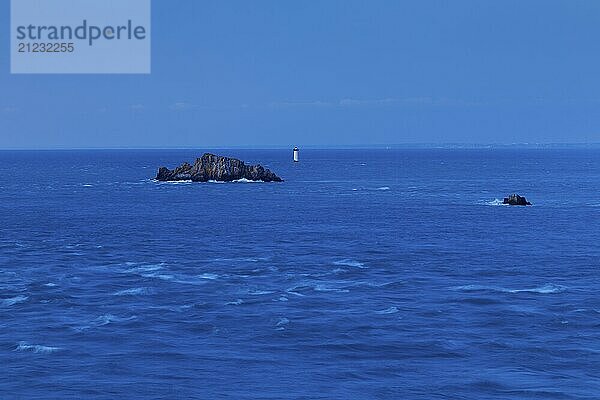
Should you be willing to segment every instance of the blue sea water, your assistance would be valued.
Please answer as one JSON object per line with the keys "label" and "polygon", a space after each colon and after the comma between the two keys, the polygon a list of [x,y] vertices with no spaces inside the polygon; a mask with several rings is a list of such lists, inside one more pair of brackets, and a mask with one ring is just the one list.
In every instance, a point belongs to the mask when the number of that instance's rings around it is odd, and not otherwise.
{"label": "blue sea water", "polygon": [[[0,152],[0,399],[585,399],[600,399],[600,150],[543,149],[305,150],[298,165],[291,162],[290,150],[223,150],[218,153],[264,164],[287,180],[283,183],[160,183],[153,181],[157,167],[194,160],[202,151],[82,151]],[[535,203],[529,208],[501,206],[499,199],[516,191]]]}

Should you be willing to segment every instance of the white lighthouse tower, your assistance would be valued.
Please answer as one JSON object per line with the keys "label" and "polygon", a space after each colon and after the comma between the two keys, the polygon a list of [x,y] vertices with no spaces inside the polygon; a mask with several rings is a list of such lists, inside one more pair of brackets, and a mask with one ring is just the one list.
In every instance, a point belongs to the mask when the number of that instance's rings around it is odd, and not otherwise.
{"label": "white lighthouse tower", "polygon": [[293,156],[294,162],[299,162],[299,151],[298,147],[294,147],[293,152]]}

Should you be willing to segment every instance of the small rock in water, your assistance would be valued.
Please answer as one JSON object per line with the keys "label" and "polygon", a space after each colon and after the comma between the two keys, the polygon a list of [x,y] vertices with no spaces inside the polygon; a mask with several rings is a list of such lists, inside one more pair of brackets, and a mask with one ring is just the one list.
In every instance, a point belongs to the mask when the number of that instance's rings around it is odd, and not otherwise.
{"label": "small rock in water", "polygon": [[194,164],[185,163],[173,170],[163,167],[159,169],[156,179],[159,181],[185,181],[202,182],[215,181],[228,182],[240,180],[271,182],[282,182],[283,180],[271,171],[259,165],[250,166],[237,159],[214,155],[206,152],[202,157],[197,159]]}
{"label": "small rock in water", "polygon": [[513,194],[508,197],[504,199],[503,204],[511,205],[515,206],[527,206],[532,204],[526,200],[526,198],[516,194]]}

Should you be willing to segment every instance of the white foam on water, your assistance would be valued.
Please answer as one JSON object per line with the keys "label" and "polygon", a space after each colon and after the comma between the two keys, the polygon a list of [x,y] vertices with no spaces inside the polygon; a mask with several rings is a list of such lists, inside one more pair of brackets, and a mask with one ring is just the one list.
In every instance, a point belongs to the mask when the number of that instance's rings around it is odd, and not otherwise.
{"label": "white foam on water", "polygon": [[266,295],[275,293],[273,291],[257,290],[256,291],[252,291],[248,293],[251,295],[257,295],[255,296],[262,295]]}
{"label": "white foam on water", "polygon": [[385,315],[390,314],[394,314],[399,312],[399,310],[397,307],[393,306],[383,310],[379,311],[375,311],[376,314]]}
{"label": "white foam on water", "polygon": [[218,257],[220,258],[215,258],[208,260],[211,262],[235,261],[244,262],[253,262],[266,261],[270,258],[266,257],[261,257],[257,258],[249,257],[240,257],[228,258]]}
{"label": "white foam on water", "polygon": [[[286,289],[286,294],[299,296],[300,297],[305,297],[308,293],[306,292],[320,292],[343,293],[347,293],[351,291],[345,287],[334,286],[325,284],[317,283],[310,281],[305,281]],[[332,284],[335,285],[335,282]]]}
{"label": "white foam on water", "polygon": [[0,305],[5,307],[9,307],[26,301],[30,298],[27,296],[21,295],[10,298],[4,299],[0,301]]}
{"label": "white foam on water", "polygon": [[105,326],[113,323],[117,323],[131,321],[137,319],[137,316],[125,317],[120,317],[110,314],[102,315],[90,322],[90,324],[76,328],[74,330],[81,331],[88,330],[88,329]]}
{"label": "white foam on water", "polygon": [[339,288],[329,287],[322,285],[319,284],[314,287],[314,290],[318,292],[334,292],[343,293],[347,293],[350,291],[347,289],[343,289]]}
{"label": "white foam on water", "polygon": [[134,288],[122,290],[116,292],[112,294],[115,296],[131,296],[144,295],[148,295],[152,293],[154,291],[150,288],[143,287],[139,288]]}
{"label": "white foam on water", "polygon": [[83,187],[93,187],[93,185],[89,184],[83,184]]}
{"label": "white foam on water", "polygon": [[485,202],[484,204],[491,206],[509,206],[506,204],[504,204],[503,200],[497,199],[493,199],[495,200]]}
{"label": "white foam on water", "polygon": [[154,181],[160,184],[175,185],[185,185],[193,183],[193,181],[191,180],[172,181],[156,181],[156,180]]}
{"label": "white foam on water", "polygon": [[198,276],[190,276],[179,274],[173,274],[172,272],[165,269],[166,263],[154,264],[150,264],[124,263],[129,268],[119,271],[122,273],[128,273],[137,275],[146,278],[158,279],[175,283],[191,285],[200,285],[206,283],[206,281],[218,278],[218,276],[213,274],[206,274]]}
{"label": "white foam on water", "polygon": [[49,282],[51,283],[48,283],[44,284],[44,286],[49,287],[55,287],[58,285],[54,283]]}
{"label": "white foam on water", "polygon": [[166,263],[142,265],[134,263],[125,263],[126,266],[131,267],[121,271],[121,273],[128,273],[140,276],[146,278],[158,279],[161,280],[184,284],[199,284],[208,278],[198,279],[198,277],[175,275],[164,269]]}
{"label": "white foam on water", "polygon": [[285,330],[285,326],[286,326],[290,323],[289,319],[285,318],[280,318],[276,325],[275,330],[281,331]]}
{"label": "white foam on water", "polygon": [[234,183],[264,183],[264,181],[260,180],[255,181],[246,179],[247,178],[244,178],[240,179],[231,181]]}
{"label": "white foam on water", "polygon": [[568,289],[564,286],[551,284],[546,284],[540,287],[528,289],[510,290],[509,293],[534,293],[545,294],[562,293]]}
{"label": "white foam on water", "polygon": [[496,288],[488,286],[478,285],[464,285],[462,286],[458,286],[451,288],[452,290],[459,291],[463,291],[467,292],[474,291],[480,291],[491,290],[495,292]]}
{"label": "white foam on water", "polygon": [[136,263],[132,263],[129,262],[125,263],[125,265],[132,268],[129,268],[122,271],[124,273],[128,273],[139,274],[147,272],[151,272],[158,271],[164,268],[165,263],[158,264],[140,265]]}
{"label": "white foam on water", "polygon": [[546,284],[539,287],[532,288],[518,289],[510,289],[501,287],[497,287],[481,285],[467,285],[455,287],[454,286],[453,290],[469,292],[474,291],[489,291],[514,294],[521,293],[553,294],[557,293],[561,293],[567,291],[567,287],[559,285],[551,284]]}
{"label": "white foam on water", "polygon": [[377,188],[377,190],[382,191],[389,191],[390,189],[390,187],[384,186],[386,187],[381,187]]}
{"label": "white foam on water", "polygon": [[245,302],[241,299],[237,299],[237,300],[226,303],[226,305],[240,305],[244,303]]}
{"label": "white foam on water", "polygon": [[364,263],[351,259],[345,259],[341,260],[335,261],[332,263],[337,266],[346,266],[351,267],[364,269],[367,268]]}
{"label": "white foam on water", "polygon": [[31,345],[25,342],[19,342],[17,346],[14,351],[19,351],[23,352],[27,351],[40,354],[48,354],[61,350],[60,348],[56,347],[45,346],[39,345]]}
{"label": "white foam on water", "polygon": [[393,285],[401,285],[405,284],[405,281],[399,280],[394,280],[396,281],[376,282],[372,282],[368,281],[363,283],[364,282],[358,282],[356,286],[360,286],[364,285],[368,287],[377,288],[382,288]]}
{"label": "white foam on water", "polygon": [[305,297],[306,295],[299,293],[294,291],[292,287],[291,289],[286,290],[286,293],[300,297]]}
{"label": "white foam on water", "polygon": [[149,273],[147,274],[142,274],[141,276],[145,278],[154,278],[166,281],[173,281],[177,278],[173,275],[164,274],[158,273]]}
{"label": "white foam on water", "polygon": [[219,278],[219,275],[211,273],[205,273],[203,274],[198,276],[198,278],[208,280],[215,280]]}

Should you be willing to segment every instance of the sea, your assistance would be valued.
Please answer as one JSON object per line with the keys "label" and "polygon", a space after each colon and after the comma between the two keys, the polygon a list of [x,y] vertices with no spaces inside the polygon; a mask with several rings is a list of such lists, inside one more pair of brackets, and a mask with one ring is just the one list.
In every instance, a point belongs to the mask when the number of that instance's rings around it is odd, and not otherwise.
{"label": "sea", "polygon": [[[161,183],[154,180],[158,167],[193,162],[204,150],[0,151],[0,399],[600,399],[600,149],[510,148],[458,149],[301,149],[300,163],[293,163],[291,149],[252,150],[230,149],[211,151],[266,166],[286,180],[282,183]],[[502,198],[514,192],[527,197],[533,207],[502,206]]]}

